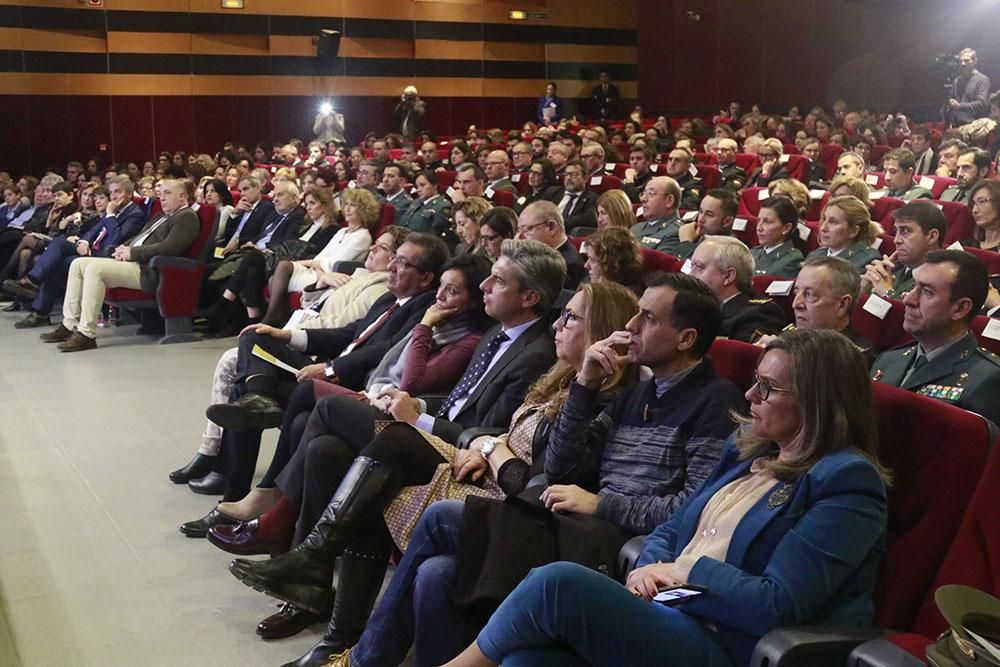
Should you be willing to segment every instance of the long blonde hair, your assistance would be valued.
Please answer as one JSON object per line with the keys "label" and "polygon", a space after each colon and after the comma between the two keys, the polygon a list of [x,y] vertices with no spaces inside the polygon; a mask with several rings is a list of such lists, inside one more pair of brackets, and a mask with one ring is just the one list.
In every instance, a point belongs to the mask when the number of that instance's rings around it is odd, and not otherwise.
{"label": "long blonde hair", "polygon": [[[620,331],[638,311],[638,301],[634,293],[617,283],[607,281],[599,283],[583,283],[577,292],[583,292],[588,302],[587,326],[588,330],[588,346],[609,336],[615,331]],[[570,364],[560,360],[530,388],[524,400],[524,404],[535,405],[546,404],[545,416],[550,419],[554,418],[568,396],[569,386],[575,378],[576,371]],[[636,378],[637,370],[634,364],[630,365],[606,379],[601,389],[605,391],[633,383]]]}

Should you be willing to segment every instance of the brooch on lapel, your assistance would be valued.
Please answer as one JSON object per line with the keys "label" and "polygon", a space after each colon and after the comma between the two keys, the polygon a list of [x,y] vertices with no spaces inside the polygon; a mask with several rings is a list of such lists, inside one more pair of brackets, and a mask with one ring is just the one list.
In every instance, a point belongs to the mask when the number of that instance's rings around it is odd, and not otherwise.
{"label": "brooch on lapel", "polygon": [[791,497],[791,492],[794,487],[793,483],[785,482],[768,496],[767,507],[769,510],[773,510],[784,504]]}

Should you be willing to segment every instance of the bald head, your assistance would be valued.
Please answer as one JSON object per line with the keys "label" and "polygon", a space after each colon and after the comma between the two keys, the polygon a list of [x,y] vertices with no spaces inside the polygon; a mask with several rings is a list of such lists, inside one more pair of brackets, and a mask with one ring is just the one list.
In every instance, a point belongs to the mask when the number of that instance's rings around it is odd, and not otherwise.
{"label": "bald head", "polygon": [[502,150],[494,150],[487,155],[486,172],[487,179],[492,182],[507,178],[508,174],[508,157],[506,152]]}

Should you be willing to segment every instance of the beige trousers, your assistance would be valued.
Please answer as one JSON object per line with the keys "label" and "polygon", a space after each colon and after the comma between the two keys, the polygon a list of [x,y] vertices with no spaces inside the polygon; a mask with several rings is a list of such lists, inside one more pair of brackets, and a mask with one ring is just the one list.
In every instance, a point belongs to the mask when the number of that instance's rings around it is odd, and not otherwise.
{"label": "beige trousers", "polygon": [[82,257],[71,263],[63,307],[63,325],[68,329],[92,338],[96,337],[96,323],[108,288],[122,288],[141,289],[139,263],[104,258]]}

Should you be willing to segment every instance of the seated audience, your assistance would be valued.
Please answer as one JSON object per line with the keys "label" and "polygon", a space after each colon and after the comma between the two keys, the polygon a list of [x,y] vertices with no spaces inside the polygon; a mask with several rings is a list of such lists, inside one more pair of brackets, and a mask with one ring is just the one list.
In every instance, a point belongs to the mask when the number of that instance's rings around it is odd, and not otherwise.
{"label": "seated audience", "polygon": [[624,191],[619,189],[611,189],[604,192],[598,197],[596,209],[597,213],[597,229],[602,231],[614,227],[618,227],[629,230],[636,222],[631,203]]}
{"label": "seated audience", "polygon": [[689,258],[700,243],[708,236],[730,236],[732,232],[732,226],[738,210],[738,203],[734,194],[727,190],[719,188],[709,191],[702,200],[698,207],[698,214],[695,220],[682,224],[678,231],[679,242],[674,254],[683,259]]}
{"label": "seated audience", "polygon": [[933,203],[913,201],[893,212],[895,252],[891,255],[874,260],[866,269],[861,281],[863,290],[890,298],[899,298],[913,288],[913,270],[923,263],[928,253],[942,248],[942,242],[947,231],[947,224],[943,214]]}
{"label": "seated audience", "polygon": [[491,203],[482,197],[472,197],[456,202],[452,209],[452,216],[459,241],[454,248],[454,254],[458,256],[478,251],[480,243],[479,235],[482,221],[486,215],[493,207]]}
{"label": "seated audience", "polygon": [[723,321],[718,336],[752,343],[762,335],[779,333],[787,323],[783,310],[770,298],[756,296],[753,292],[752,280],[754,272],[754,262],[749,250],[741,241],[733,237],[715,236],[706,238],[694,252],[690,259],[690,274],[707,284],[722,304]]}
{"label": "seated audience", "polygon": [[918,199],[929,199],[933,197],[931,191],[916,184],[914,180],[916,162],[912,152],[905,148],[898,148],[884,155],[882,160],[885,182],[884,196],[899,198],[905,201],[912,201]]}
{"label": "seated audience", "polygon": [[641,216],[645,221],[633,225],[631,231],[643,247],[674,254],[680,245],[679,235],[680,221],[678,214],[678,206],[681,196],[680,188],[674,179],[666,176],[651,179],[643,189],[641,199],[642,203]]}
{"label": "seated audience", "polygon": [[963,240],[961,244],[967,247],[975,247],[1000,253],[1000,183],[991,179],[984,179],[969,192],[970,197],[971,213],[976,225],[974,238]]}
{"label": "seated audience", "polygon": [[829,189],[830,197],[853,196],[863,203],[868,210],[872,210],[874,205],[870,198],[870,188],[862,179],[850,176],[836,176],[830,184]]}
{"label": "seated audience", "polygon": [[791,201],[798,212],[799,221],[804,221],[812,205],[812,201],[809,190],[804,184],[797,180],[790,178],[782,178],[780,179],[772,179],[767,187],[770,197],[775,198],[785,198]]}
{"label": "seated audience", "polygon": [[947,139],[940,144],[938,151],[938,162],[934,173],[938,176],[953,178],[957,178],[957,161],[960,153],[968,148],[967,144],[959,139]]}
{"label": "seated audience", "polygon": [[115,248],[112,257],[81,257],[70,265],[68,281],[63,306],[63,321],[56,329],[39,337],[45,343],[58,343],[57,348],[64,353],[96,349],[96,321],[101,311],[106,289],[120,287],[155,292],[159,273],[148,264],[154,256],[178,256],[185,253],[198,236],[200,225],[198,217],[188,206],[188,192],[185,183],[179,180],[162,180],[159,186],[163,215],[147,223],[140,232],[126,243]]}
{"label": "seated audience", "polygon": [[479,244],[479,251],[485,255],[492,263],[500,258],[503,241],[515,238],[517,223],[517,215],[512,209],[504,207],[494,207],[484,216],[480,225]]}
{"label": "seated audience", "polygon": [[747,182],[748,175],[745,170],[736,164],[736,154],[738,150],[738,143],[733,138],[723,138],[718,141],[715,153],[717,160],[717,166],[720,171],[719,187],[730,191],[735,194],[741,191]]}
{"label": "seated audience", "polygon": [[451,201],[439,192],[439,179],[437,174],[429,168],[418,173],[415,180],[415,185],[417,196],[406,209],[397,213],[396,224],[416,232],[435,233],[447,226],[449,214],[451,209]]}
{"label": "seated audience", "polygon": [[626,169],[623,181],[624,190],[632,202],[638,202],[648,183],[655,175],[654,166],[656,155],[653,149],[640,145],[634,145],[629,152],[629,168]]}
{"label": "seated audience", "polygon": [[767,187],[771,180],[784,179],[791,179],[791,176],[785,168],[781,160],[783,153],[783,145],[779,140],[772,137],[766,140],[757,153],[761,161],[761,166],[754,170],[746,182],[744,188],[757,187]]}
{"label": "seated audience", "polygon": [[563,172],[564,187],[560,189],[551,197],[551,201],[555,203],[564,221],[565,229],[575,236],[576,227],[593,228],[597,226],[597,218],[596,205],[598,198],[596,193],[586,189],[588,176],[584,166],[579,160],[572,160],[567,163]]}
{"label": "seated audience", "polygon": [[487,190],[491,191],[504,190],[513,193],[517,193],[517,189],[509,177],[509,159],[507,153],[502,150],[492,150],[487,153],[485,172],[487,179]]}
{"label": "seated audience", "polygon": [[387,163],[383,169],[380,183],[383,202],[390,204],[396,209],[396,219],[408,210],[414,200],[407,191],[411,175],[409,171],[399,163]]}
{"label": "seated audience", "polygon": [[[908,146],[915,157],[915,172],[916,176],[933,175],[937,167],[938,157],[931,145],[931,130],[924,126],[919,126],[912,129],[908,141]],[[907,141],[902,145],[907,146]]]}
{"label": "seated audience", "polygon": [[264,182],[253,176],[242,179],[239,184],[240,198],[228,220],[226,227],[219,244],[223,249],[223,255],[235,254],[244,244],[249,243],[258,238],[262,229],[267,221],[273,216],[274,206],[272,202],[263,198],[263,190]]}
{"label": "seated audience", "polygon": [[756,230],[758,245],[750,250],[754,263],[754,274],[779,276],[794,279],[804,258],[798,246],[799,238],[798,232],[799,214],[791,199],[774,196],[763,202],[759,212]]}
{"label": "seated audience", "polygon": [[906,312],[903,322],[903,330],[916,339],[916,343],[882,353],[874,362],[872,379],[940,400],[981,415],[995,425],[1000,425],[1000,404],[997,400],[1000,390],[1000,358],[980,347],[968,327],[984,304],[989,286],[989,276],[983,263],[973,255],[957,250],[940,250],[929,253],[924,262],[914,270],[914,288],[902,297]]}
{"label": "seated audience", "polygon": [[561,189],[553,164],[543,157],[533,161],[527,172],[527,176],[529,187],[527,192],[516,200],[514,209],[518,214],[530,204],[540,200],[552,200]]}
{"label": "seated audience", "polygon": [[866,171],[866,163],[864,159],[859,153],[848,151],[841,154],[838,158],[835,176],[848,176],[859,179],[863,178]]}
{"label": "seated audience", "polygon": [[[480,635],[449,667],[484,667],[511,659],[519,664],[661,665],[667,655],[673,665],[748,665],[755,643],[769,630],[788,625],[869,625],[872,621],[872,595],[886,543],[888,471],[879,464],[871,392],[860,353],[846,339],[832,332],[794,332],[772,341],[758,363],[756,384],[747,392],[752,418],[728,441],[719,464],[705,483],[649,537],[624,587],[606,575],[575,564],[557,563],[532,571],[496,611]],[[663,588],[687,584],[705,586],[707,593],[679,607],[663,606],[652,600]]]}
{"label": "seated audience", "polygon": [[881,227],[875,222],[871,220],[869,210],[862,201],[852,196],[835,196],[829,200],[821,213],[821,222],[819,230],[819,248],[810,253],[808,257],[819,256],[840,256],[849,261],[858,269],[859,274],[864,273],[867,265],[882,256],[871,245],[881,232]]}
{"label": "seated audience", "polygon": [[666,161],[666,174],[673,179],[681,190],[679,208],[686,210],[697,210],[704,192],[704,182],[692,173],[692,153],[683,148],[678,147],[670,151]]}
{"label": "seated audience", "polygon": [[806,172],[805,183],[810,187],[816,187],[827,181],[826,174],[826,166],[820,161],[821,155],[821,143],[817,140],[807,140],[803,145],[800,152],[810,162]]}
{"label": "seated audience", "polygon": [[939,199],[943,201],[955,202],[968,204],[971,191],[977,184],[988,176],[990,165],[989,154],[982,149],[973,147],[961,151],[956,161],[957,183],[944,190]]}
{"label": "seated audience", "polygon": [[203,194],[205,204],[213,206],[216,212],[216,234],[215,243],[225,242],[224,236],[228,227],[230,218],[234,215],[233,196],[230,190],[222,180],[212,178],[204,183]]}
{"label": "seated audience", "polygon": [[585,266],[591,283],[611,281],[629,288],[639,296],[643,291],[643,259],[641,247],[628,230],[617,227],[613,227],[605,230],[596,232],[587,238],[580,250],[581,256],[585,257]]}

